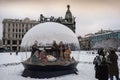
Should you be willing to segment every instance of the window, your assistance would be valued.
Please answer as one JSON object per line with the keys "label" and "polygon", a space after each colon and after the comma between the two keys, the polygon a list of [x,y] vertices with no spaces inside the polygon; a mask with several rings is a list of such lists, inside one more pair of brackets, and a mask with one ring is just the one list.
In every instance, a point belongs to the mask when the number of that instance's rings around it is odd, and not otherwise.
{"label": "window", "polygon": [[10,44],[10,40],[9,41],[8,39],[7,44]]}
{"label": "window", "polygon": [[16,37],[17,39],[17,35],[16,33]]}
{"label": "window", "polygon": [[13,31],[14,33],[14,29],[13,27]]}
{"label": "window", "polygon": [[8,23],[8,26],[10,26],[10,23]]}
{"label": "window", "polygon": [[12,50],[17,50],[17,48],[18,47],[14,46],[13,45]]}
{"label": "window", "polygon": [[17,41],[15,40],[12,41],[13,44],[17,44]]}
{"label": "window", "polygon": [[26,27],[28,27],[28,24],[26,24]]}
{"label": "window", "polygon": [[8,32],[10,32],[10,27],[8,27]]}
{"label": "window", "polygon": [[21,44],[21,40],[20,39],[19,44]]}
{"label": "window", "polygon": [[25,35],[22,35],[22,39],[23,37]]}
{"label": "window", "polygon": [[21,29],[19,29],[19,32],[21,32]]}
{"label": "window", "polygon": [[24,24],[22,24],[22,27],[24,27]]}
{"label": "window", "polygon": [[28,31],[28,27],[26,27],[26,31]]}

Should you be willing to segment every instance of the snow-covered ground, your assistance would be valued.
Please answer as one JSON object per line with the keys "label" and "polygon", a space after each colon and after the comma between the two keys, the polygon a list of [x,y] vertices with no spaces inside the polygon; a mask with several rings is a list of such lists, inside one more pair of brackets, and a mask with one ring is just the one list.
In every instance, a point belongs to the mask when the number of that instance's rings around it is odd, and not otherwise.
{"label": "snow-covered ground", "polygon": [[[79,59],[77,54],[76,56],[77,58],[80,62],[77,67],[78,71],[79,71],[78,74],[79,75],[72,74],[63,76],[57,77],[46,79],[37,79],[28,77],[26,78],[21,76],[22,72],[24,69],[23,65],[20,62],[24,60],[30,56],[30,52],[19,52],[19,53],[17,56],[13,51],[11,56],[9,51],[9,53],[0,53],[0,80],[96,80],[94,76],[95,72],[94,74],[94,65],[92,63],[93,60],[96,55],[97,54],[92,54],[93,51],[81,51],[79,52],[75,52],[73,53],[79,54]],[[120,53],[116,53],[119,55],[119,61],[118,59],[119,67],[120,69]],[[96,53],[95,51],[94,53]]]}

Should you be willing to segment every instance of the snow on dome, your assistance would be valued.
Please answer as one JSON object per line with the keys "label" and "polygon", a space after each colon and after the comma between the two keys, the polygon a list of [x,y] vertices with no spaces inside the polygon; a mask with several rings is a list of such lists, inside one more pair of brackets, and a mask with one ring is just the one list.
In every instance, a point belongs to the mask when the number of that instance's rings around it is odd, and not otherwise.
{"label": "snow on dome", "polygon": [[71,30],[67,27],[66,26],[59,23],[51,22],[47,22],[45,23],[41,23],[35,26],[28,31],[24,36],[22,40],[21,47],[29,47],[33,45],[36,40],[39,44],[45,44],[43,45],[48,44],[52,44],[54,39],[56,42],[56,43],[60,43],[58,42],[63,41],[63,43],[70,43],[74,44],[78,47],[79,47],[79,43],[77,38],[75,34],[74,34],[72,30]]}

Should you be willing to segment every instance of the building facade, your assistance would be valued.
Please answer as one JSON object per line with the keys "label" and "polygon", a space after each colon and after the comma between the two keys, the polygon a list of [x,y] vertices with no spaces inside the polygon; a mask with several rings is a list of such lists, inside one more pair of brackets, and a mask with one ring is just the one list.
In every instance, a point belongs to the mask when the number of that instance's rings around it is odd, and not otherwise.
{"label": "building facade", "polygon": [[97,33],[93,36],[91,38],[91,43],[90,44],[92,48],[113,48],[118,49],[116,48],[120,47],[120,31],[101,31],[101,33]]}
{"label": "building facade", "polygon": [[116,49],[120,48],[120,30],[101,30],[93,34],[86,34],[89,36],[83,37],[78,37],[80,43],[80,47],[82,50],[86,50],[93,49],[103,48],[107,49],[108,48],[112,48]]}
{"label": "building facade", "polygon": [[80,45],[80,49],[83,50],[90,50],[91,48],[91,43],[90,45],[91,40],[91,36],[94,36],[92,35],[94,34],[90,33],[88,34],[87,34],[83,37],[79,36],[78,38]]}
{"label": "building facade", "polygon": [[67,10],[64,18],[61,17],[55,18],[52,16],[49,18],[47,18],[41,14],[39,19],[38,21],[34,20],[30,20],[29,18],[21,19],[4,19],[2,23],[3,23],[3,37],[2,39],[4,48],[7,50],[18,51],[20,50],[20,45],[23,37],[27,31],[36,25],[40,23],[49,22],[55,22],[60,23],[67,26],[69,28],[75,33],[75,28],[76,30],[75,26],[76,22],[75,21],[75,17],[73,17],[71,11],[70,12],[70,7],[71,6],[67,5]]}
{"label": "building facade", "polygon": [[25,18],[24,20],[14,19],[4,19],[3,22],[3,36],[2,40],[3,38],[3,42],[4,48],[7,50],[9,50],[12,51],[10,50],[15,51],[20,49],[20,47],[21,41],[25,33],[31,28],[37,24],[38,24],[38,22],[33,20],[28,19],[30,18]]}
{"label": "building facade", "polygon": [[75,33],[76,27],[75,17],[74,16],[73,17],[71,12],[70,9],[70,5],[67,5],[67,10],[64,18],[62,17],[55,18],[54,16],[48,17],[50,18],[43,16],[45,15],[41,14],[39,20],[40,23],[49,22],[55,22],[60,23],[67,26],[69,28]]}
{"label": "building facade", "polygon": [[90,38],[88,37],[86,38],[81,38],[79,39],[80,47],[81,50],[89,50],[90,48]]}
{"label": "building facade", "polygon": [[3,47],[3,43],[1,39],[0,42],[0,52],[1,52],[5,51]]}

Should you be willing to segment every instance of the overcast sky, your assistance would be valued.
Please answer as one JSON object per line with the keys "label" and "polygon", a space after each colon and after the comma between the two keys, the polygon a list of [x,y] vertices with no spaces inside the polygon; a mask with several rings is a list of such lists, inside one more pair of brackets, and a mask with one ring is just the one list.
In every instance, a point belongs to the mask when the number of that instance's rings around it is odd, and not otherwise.
{"label": "overcast sky", "polygon": [[114,29],[112,30],[120,29],[120,0],[0,0],[0,40],[2,37],[2,22],[4,18],[19,19],[25,19],[23,18],[28,17],[31,19],[38,20],[40,14],[42,14],[47,17],[53,16],[58,17],[62,16],[63,18],[65,15],[65,13],[67,9],[67,4],[71,5],[70,6],[70,9],[74,17],[75,15],[76,19],[76,33],[77,37],[79,35],[83,36],[88,33],[94,33],[101,29]]}

